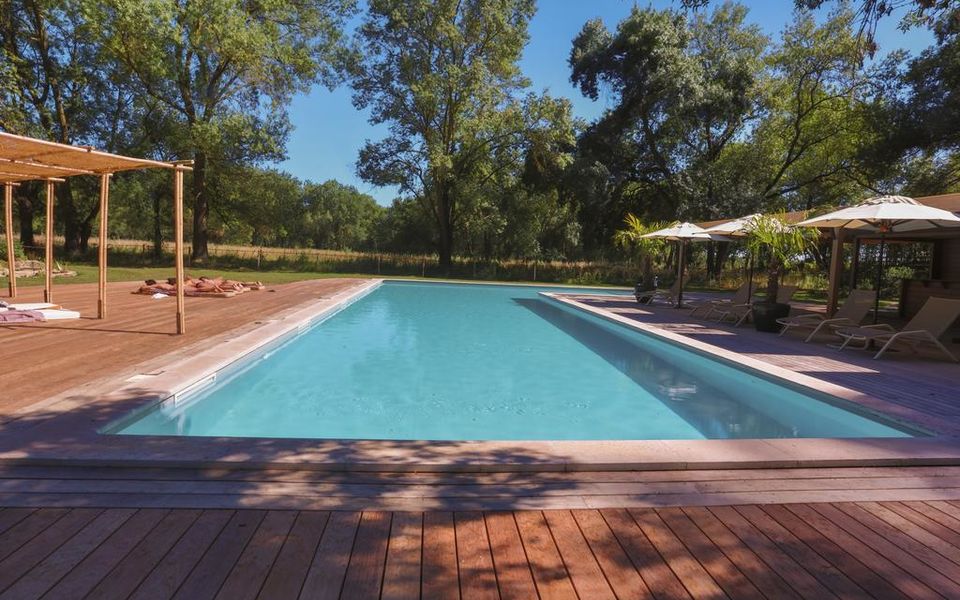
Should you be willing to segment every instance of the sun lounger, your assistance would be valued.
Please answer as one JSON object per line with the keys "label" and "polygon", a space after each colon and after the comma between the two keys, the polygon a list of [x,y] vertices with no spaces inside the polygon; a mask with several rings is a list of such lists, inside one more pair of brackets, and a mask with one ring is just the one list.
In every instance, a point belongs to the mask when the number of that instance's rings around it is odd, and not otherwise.
{"label": "sun lounger", "polygon": [[835,331],[845,340],[839,347],[841,351],[854,341],[862,343],[861,349],[866,349],[873,343],[884,343],[873,359],[878,359],[895,344],[900,343],[910,346],[914,351],[921,345],[926,344],[934,346],[955,362],[960,362],[939,339],[950,328],[960,315],[960,299],[930,297],[915,316],[899,331],[888,324],[882,324],[853,328],[840,328]]}
{"label": "sun lounger", "polygon": [[788,317],[776,320],[783,326],[780,332],[781,336],[791,328],[812,328],[812,332],[803,342],[810,342],[823,328],[830,328],[835,329],[842,326],[856,326],[860,324],[870,311],[874,305],[876,297],[876,292],[872,290],[852,290],[849,296],[832,318],[827,318],[823,315],[811,313]]}
{"label": "sun lounger", "polygon": [[58,309],[43,309],[38,311],[42,314],[45,320],[66,320],[79,319],[81,314],[77,311]]}
{"label": "sun lounger", "polygon": [[7,308],[14,310],[24,310],[28,311],[32,310],[55,309],[59,309],[63,307],[61,305],[49,303],[44,303],[17,303],[9,304]]}
{"label": "sun lounger", "polygon": [[657,300],[663,300],[672,305],[676,305],[680,290],[681,284],[681,279],[676,279],[669,289],[658,289],[653,292],[647,304],[651,304]]}
{"label": "sun lounger", "polygon": [[696,305],[690,313],[690,317],[695,317],[699,312],[703,318],[709,319],[714,312],[723,312],[723,309],[733,306],[740,305],[747,305],[749,301],[751,286],[751,282],[746,282],[739,287],[732,298],[707,301]]}
{"label": "sun lounger", "polygon": [[[721,313],[718,318],[718,322],[722,322],[729,317],[733,321],[735,326],[738,327],[751,317],[752,304],[741,304],[739,305],[733,305],[717,310]],[[797,290],[799,286],[786,286],[782,285],[778,287],[777,302],[783,304],[788,304]]]}

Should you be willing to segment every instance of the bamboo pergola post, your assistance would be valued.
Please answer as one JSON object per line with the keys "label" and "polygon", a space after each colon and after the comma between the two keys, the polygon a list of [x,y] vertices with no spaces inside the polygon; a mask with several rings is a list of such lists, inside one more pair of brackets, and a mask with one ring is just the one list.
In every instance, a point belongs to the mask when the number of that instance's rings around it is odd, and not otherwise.
{"label": "bamboo pergola post", "polygon": [[185,334],[184,295],[183,235],[183,169],[178,166],[174,171],[174,209],[175,259],[176,293],[177,317],[177,334]]}
{"label": "bamboo pergola post", "polygon": [[101,174],[100,183],[100,213],[98,259],[99,274],[98,283],[98,291],[99,295],[98,304],[98,319],[104,319],[106,315],[106,293],[107,271],[107,250],[109,194],[110,174]]}
{"label": "bamboo pergola post", "polygon": [[832,317],[837,311],[839,300],[839,291],[843,262],[843,230],[840,228],[835,228],[833,232],[833,239],[831,253],[826,311],[827,317]]}
{"label": "bamboo pergola post", "polygon": [[53,252],[54,232],[53,222],[54,220],[54,181],[51,179],[46,179],[46,197],[45,250],[45,278],[44,301],[50,304],[53,300],[52,279],[54,250]]}
{"label": "bamboo pergola post", "polygon": [[4,200],[5,230],[6,246],[8,269],[8,289],[10,298],[15,298],[17,294],[14,242],[13,236],[12,201],[13,183],[8,182],[4,186]]}

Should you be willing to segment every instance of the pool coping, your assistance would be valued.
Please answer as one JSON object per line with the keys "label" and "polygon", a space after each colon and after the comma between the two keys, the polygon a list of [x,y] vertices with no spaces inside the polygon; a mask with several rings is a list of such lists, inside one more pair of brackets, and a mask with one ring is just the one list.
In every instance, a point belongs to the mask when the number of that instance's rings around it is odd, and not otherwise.
{"label": "pool coping", "polygon": [[[342,292],[275,315],[248,332],[223,334],[210,349],[185,358],[179,357],[155,371],[138,377],[107,381],[81,396],[68,395],[40,403],[39,412],[4,425],[0,443],[0,462],[23,464],[50,464],[175,467],[291,468],[345,471],[531,471],[795,468],[799,467],[960,465],[960,439],[946,435],[917,438],[684,440],[548,441],[433,441],[343,440],[104,435],[98,431],[135,411],[147,410],[160,401],[185,392],[265,348],[282,343],[366,295],[390,278],[362,280]],[[577,302],[575,287],[570,293],[540,292],[551,299],[721,359],[764,371],[798,385],[808,387],[866,407],[891,419],[887,402],[693,339]],[[928,424],[893,416],[895,420],[926,429]]]}

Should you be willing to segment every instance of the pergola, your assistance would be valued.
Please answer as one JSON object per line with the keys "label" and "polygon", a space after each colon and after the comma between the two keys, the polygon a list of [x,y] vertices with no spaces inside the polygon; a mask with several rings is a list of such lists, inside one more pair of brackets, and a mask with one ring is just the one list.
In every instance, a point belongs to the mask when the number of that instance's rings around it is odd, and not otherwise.
{"label": "pergola", "polygon": [[45,273],[44,302],[53,302],[52,269],[53,261],[55,184],[73,176],[98,176],[100,180],[100,212],[98,258],[99,274],[99,286],[98,319],[106,318],[107,239],[110,177],[115,172],[153,168],[170,169],[174,176],[173,196],[174,210],[176,297],[176,327],[178,335],[185,332],[183,278],[183,173],[191,170],[191,161],[167,162],[128,157],[99,151],[92,148],[62,144],[0,132],[0,181],[4,186],[5,226],[10,297],[17,296],[12,217],[13,187],[25,181],[45,181],[46,218],[45,227]]}

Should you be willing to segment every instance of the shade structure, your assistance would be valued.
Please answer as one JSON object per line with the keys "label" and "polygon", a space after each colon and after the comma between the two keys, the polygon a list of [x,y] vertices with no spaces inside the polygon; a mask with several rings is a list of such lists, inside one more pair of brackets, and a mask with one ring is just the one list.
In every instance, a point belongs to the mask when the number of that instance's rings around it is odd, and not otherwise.
{"label": "shade structure", "polygon": [[0,183],[4,188],[4,212],[10,297],[16,297],[16,278],[12,238],[12,187],[22,182],[36,180],[45,183],[45,274],[44,297],[47,302],[53,302],[52,274],[53,256],[55,184],[73,176],[96,176],[100,178],[100,197],[98,317],[103,319],[106,313],[107,221],[110,176],[116,172],[149,168],[171,169],[174,173],[175,235],[175,251],[177,258],[177,333],[184,333],[183,275],[182,260],[183,247],[182,234],[183,171],[190,170],[192,161],[164,162],[124,156],[96,150],[88,146],[75,146],[0,132]]}
{"label": "shade structure", "polygon": [[801,221],[797,226],[850,230],[880,234],[879,262],[876,285],[877,293],[874,310],[874,324],[878,320],[879,298],[883,282],[885,239],[887,233],[911,232],[935,229],[960,227],[960,217],[948,211],[922,204],[907,196],[887,195],[868,199],[855,205]]}
{"label": "shade structure", "polygon": [[[758,213],[753,214],[741,217],[710,227],[704,229],[700,236],[713,241],[738,241],[749,236],[752,229],[755,226],[756,220],[763,216]],[[748,301],[752,299],[752,287],[754,271],[754,259],[752,251],[748,257]]]}
{"label": "shade structure", "polygon": [[685,265],[685,247],[687,242],[691,241],[708,241],[710,237],[703,237],[704,229],[694,224],[687,222],[681,222],[673,225],[669,227],[645,234],[641,238],[660,239],[679,242],[678,271],[678,279],[679,283],[676,308],[683,308],[683,280]]}

